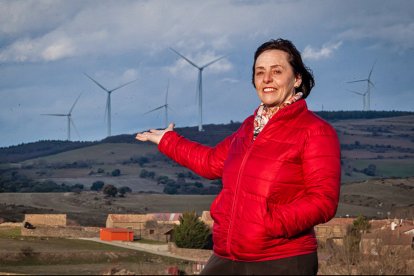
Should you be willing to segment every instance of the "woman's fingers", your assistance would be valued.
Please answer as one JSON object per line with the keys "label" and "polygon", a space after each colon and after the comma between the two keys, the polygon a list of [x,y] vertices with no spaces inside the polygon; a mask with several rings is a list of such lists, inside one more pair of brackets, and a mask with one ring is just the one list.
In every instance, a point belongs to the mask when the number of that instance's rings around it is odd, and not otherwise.
{"label": "woman's fingers", "polygon": [[174,123],[170,123],[168,127],[165,129],[159,130],[155,129],[151,129],[148,131],[146,131],[141,133],[137,133],[136,137],[134,138],[137,140],[145,142],[146,141],[150,141],[156,144],[160,144],[159,143],[165,133],[169,131],[172,131],[174,127]]}

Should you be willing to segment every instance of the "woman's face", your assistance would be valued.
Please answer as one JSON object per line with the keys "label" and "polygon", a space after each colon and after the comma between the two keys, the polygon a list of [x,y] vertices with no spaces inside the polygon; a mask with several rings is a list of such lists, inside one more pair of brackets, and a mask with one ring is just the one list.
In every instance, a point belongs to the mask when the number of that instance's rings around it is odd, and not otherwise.
{"label": "woman's face", "polygon": [[292,68],[288,60],[288,53],[280,50],[267,50],[260,54],[256,60],[255,69],[254,81],[258,96],[263,103],[267,106],[273,107],[279,105],[289,98],[290,96],[294,94],[294,88],[300,86],[302,80],[300,75],[295,76]]}

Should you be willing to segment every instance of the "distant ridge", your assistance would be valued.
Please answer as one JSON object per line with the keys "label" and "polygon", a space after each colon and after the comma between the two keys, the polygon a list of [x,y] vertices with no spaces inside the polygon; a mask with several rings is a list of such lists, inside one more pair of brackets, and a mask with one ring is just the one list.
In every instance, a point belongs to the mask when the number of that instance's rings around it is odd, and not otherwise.
{"label": "distant ridge", "polygon": [[[105,138],[100,141],[85,142],[48,140],[42,140],[37,142],[25,143],[14,146],[0,148],[0,163],[8,163],[19,162],[30,159],[59,153],[102,143],[141,143],[135,140],[135,133],[131,134],[125,134],[117,135]],[[175,129],[179,134],[189,139],[208,145],[214,145],[235,131],[240,127],[241,123],[232,121],[228,124],[210,124],[204,125],[204,131],[199,132],[197,126],[189,127],[184,127]],[[384,118],[414,115],[414,112],[400,111],[317,111],[316,114],[330,122],[341,120],[356,119],[365,119]]]}

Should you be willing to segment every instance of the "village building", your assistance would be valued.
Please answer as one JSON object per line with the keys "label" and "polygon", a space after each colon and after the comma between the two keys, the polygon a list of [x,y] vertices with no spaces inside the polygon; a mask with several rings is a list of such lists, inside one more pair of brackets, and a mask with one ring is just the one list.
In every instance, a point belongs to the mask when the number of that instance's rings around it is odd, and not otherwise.
{"label": "village building", "polygon": [[21,225],[21,234],[24,236],[51,237],[79,238],[81,237],[85,238],[98,237],[99,235],[99,227],[92,227],[72,226],[68,225],[67,214],[26,214],[23,222]]}
{"label": "village building", "polygon": [[414,224],[412,220],[392,219],[388,219],[386,220],[374,220],[370,221],[371,225],[371,228],[369,232],[362,235],[360,245],[360,250],[361,254],[382,256],[386,254],[413,254],[414,250]]}
{"label": "village building", "polygon": [[104,241],[133,241],[134,239],[134,235],[133,231],[128,229],[122,228],[104,228],[100,229],[100,239]]}
{"label": "village building", "polygon": [[67,226],[67,215],[65,214],[26,214],[23,223],[29,223],[34,226],[49,226],[53,227],[60,226],[64,227]]}
{"label": "village building", "polygon": [[315,230],[316,237],[319,243],[325,243],[331,240],[334,244],[342,246],[344,237],[348,235],[350,226],[353,224],[354,218],[334,218],[329,221],[323,224],[318,224],[320,225],[315,226],[314,230]]}
{"label": "village building", "polygon": [[180,223],[179,219],[182,213],[152,213],[148,214],[109,214],[106,223],[106,228],[125,228],[129,229],[134,230],[134,235],[135,239],[148,239],[168,242],[172,240],[173,232],[174,225],[178,225]]}

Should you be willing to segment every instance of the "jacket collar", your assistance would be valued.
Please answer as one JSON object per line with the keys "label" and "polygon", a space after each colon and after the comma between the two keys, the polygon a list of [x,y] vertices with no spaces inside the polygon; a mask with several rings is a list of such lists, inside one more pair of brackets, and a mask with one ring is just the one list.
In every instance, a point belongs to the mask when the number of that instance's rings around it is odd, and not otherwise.
{"label": "jacket collar", "polygon": [[[306,102],[304,99],[301,99],[285,107],[278,111],[269,121],[269,123],[270,123],[277,120],[288,120],[293,119],[299,115],[299,114],[308,110]],[[254,113],[253,119],[257,114],[258,110],[258,109],[259,108],[257,108]]]}

